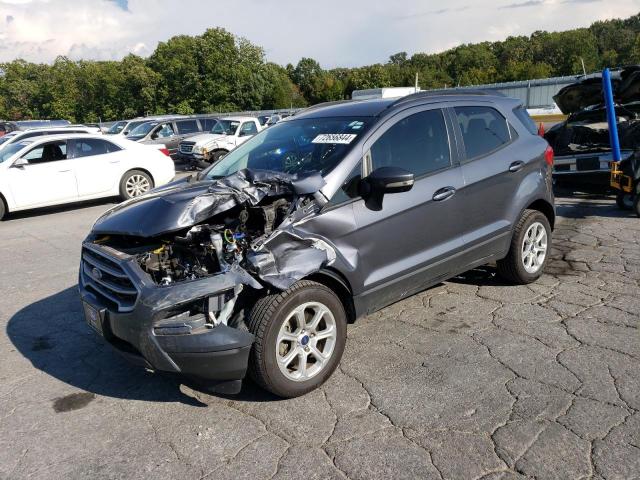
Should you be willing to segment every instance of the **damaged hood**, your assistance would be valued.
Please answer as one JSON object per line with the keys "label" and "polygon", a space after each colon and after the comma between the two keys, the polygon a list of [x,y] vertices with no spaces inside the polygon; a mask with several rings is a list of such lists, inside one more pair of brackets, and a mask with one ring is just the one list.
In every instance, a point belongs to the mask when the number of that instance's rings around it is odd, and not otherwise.
{"label": "damaged hood", "polygon": [[233,137],[233,135],[215,134],[207,133],[209,134],[202,134],[191,137],[189,137],[189,141],[193,141],[199,146],[205,146],[230,137]]}
{"label": "damaged hood", "polygon": [[98,234],[114,234],[147,237],[153,237],[191,227],[227,210],[244,203],[256,205],[267,196],[289,195],[293,196],[310,195],[317,193],[325,184],[323,177],[318,173],[294,175],[279,172],[244,169],[222,179],[193,181],[193,177],[169,184],[146,195],[120,204],[108,211],[95,222],[92,232]]}

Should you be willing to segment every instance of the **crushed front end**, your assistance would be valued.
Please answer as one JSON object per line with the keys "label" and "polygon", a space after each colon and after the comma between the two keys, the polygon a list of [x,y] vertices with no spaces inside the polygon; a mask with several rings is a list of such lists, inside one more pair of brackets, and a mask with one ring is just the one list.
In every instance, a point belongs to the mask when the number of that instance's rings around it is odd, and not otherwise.
{"label": "crushed front end", "polygon": [[331,261],[333,254],[331,247],[317,239],[304,238],[295,232],[295,221],[316,212],[320,180],[286,178],[279,174],[257,173],[242,171],[230,179],[194,185],[184,182],[136,201],[115,208],[97,221],[92,232],[83,244],[79,281],[79,288],[87,321],[107,341],[130,360],[150,370],[181,374],[215,391],[236,394],[246,373],[249,354],[254,338],[244,323],[244,315],[259,295],[268,288],[286,289],[296,281]]}

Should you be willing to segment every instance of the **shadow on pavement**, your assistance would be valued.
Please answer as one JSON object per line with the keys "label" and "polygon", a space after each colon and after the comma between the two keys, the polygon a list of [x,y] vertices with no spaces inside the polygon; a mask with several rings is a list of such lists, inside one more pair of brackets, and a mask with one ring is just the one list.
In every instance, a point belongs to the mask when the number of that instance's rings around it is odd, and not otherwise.
{"label": "shadow on pavement", "polygon": [[[153,374],[130,364],[106,343],[85,323],[77,290],[72,287],[27,306],[15,314],[7,323],[7,335],[20,353],[32,363],[34,367],[74,387],[98,395],[125,399],[161,402],[176,402],[203,407],[208,405],[182,392],[179,387],[183,379],[161,374]],[[260,389],[251,382],[245,380],[242,392],[232,399],[256,402],[271,401],[277,399]],[[194,385],[188,384],[192,388],[197,389]]]}
{"label": "shadow on pavement", "polygon": [[463,273],[448,280],[449,283],[454,283],[479,286],[509,286],[513,284],[504,281],[498,274],[495,267],[490,265],[485,265]]}
{"label": "shadow on pavement", "polygon": [[592,217],[621,218],[637,218],[635,214],[629,210],[623,210],[618,207],[615,202],[615,197],[603,195],[587,194],[575,194],[571,196],[558,196],[555,200],[557,215],[567,218],[576,219],[584,219]]}

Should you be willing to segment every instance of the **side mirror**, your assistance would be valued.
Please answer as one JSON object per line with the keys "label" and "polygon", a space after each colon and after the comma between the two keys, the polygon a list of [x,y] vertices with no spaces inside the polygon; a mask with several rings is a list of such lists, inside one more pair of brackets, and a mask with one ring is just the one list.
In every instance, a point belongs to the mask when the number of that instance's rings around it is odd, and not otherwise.
{"label": "side mirror", "polygon": [[23,168],[30,163],[24,158],[19,158],[12,163],[12,167],[19,168]]}
{"label": "side mirror", "polygon": [[414,184],[414,174],[408,171],[398,167],[380,167],[372,172],[370,175],[362,180],[359,187],[359,193],[364,198],[367,208],[377,211],[382,210],[384,195],[388,193],[399,193],[411,190]]}

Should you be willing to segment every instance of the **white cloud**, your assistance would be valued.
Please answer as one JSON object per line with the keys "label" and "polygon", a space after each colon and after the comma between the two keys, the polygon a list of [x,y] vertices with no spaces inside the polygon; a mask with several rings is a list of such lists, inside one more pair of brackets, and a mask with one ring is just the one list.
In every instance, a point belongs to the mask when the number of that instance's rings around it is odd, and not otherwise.
{"label": "white cloud", "polygon": [[598,19],[629,16],[639,11],[640,0],[515,0],[491,1],[449,0],[446,4],[416,0],[325,0],[318,2],[295,0],[244,0],[241,4],[217,0],[128,0],[0,0],[0,62],[20,57],[28,60],[50,62],[59,54],[73,58],[118,59],[130,52],[149,55],[158,43],[178,34],[201,34],[206,28],[220,26],[265,48],[268,58],[279,63],[296,62],[303,56],[314,57],[327,67],[360,65],[386,61],[388,56],[399,51],[416,52],[436,52],[461,43],[503,39],[509,35],[527,35],[536,30],[562,30],[588,25]]}

